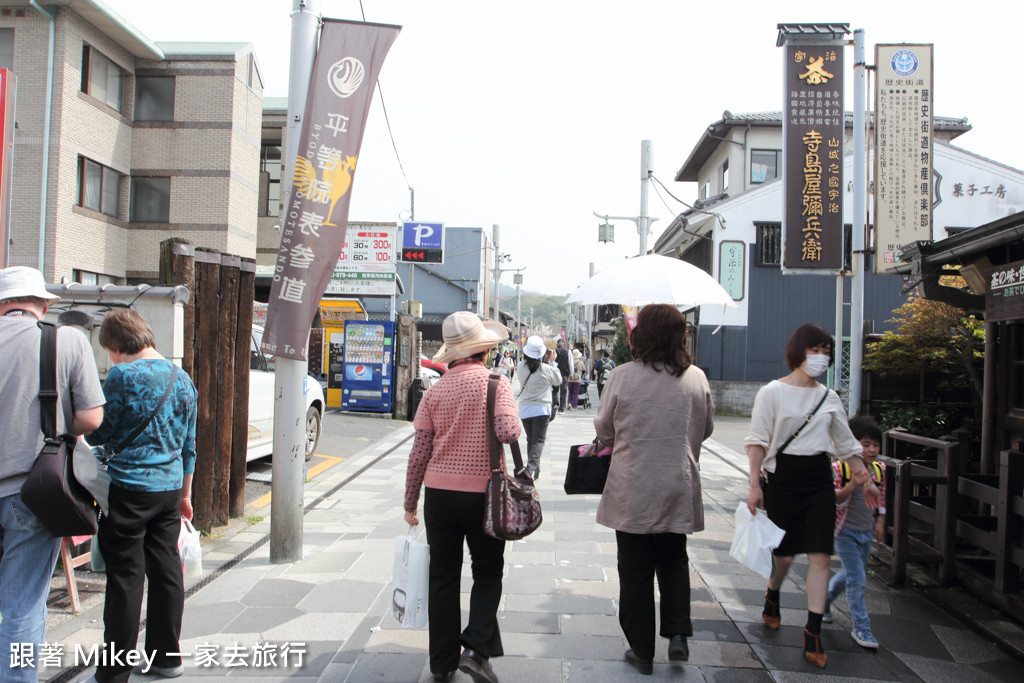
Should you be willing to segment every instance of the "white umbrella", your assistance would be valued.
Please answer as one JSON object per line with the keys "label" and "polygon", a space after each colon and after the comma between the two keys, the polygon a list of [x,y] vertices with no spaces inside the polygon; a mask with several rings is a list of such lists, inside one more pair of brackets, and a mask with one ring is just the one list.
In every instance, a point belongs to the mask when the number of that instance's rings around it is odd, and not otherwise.
{"label": "white umbrella", "polygon": [[736,307],[736,303],[721,285],[711,276],[702,270],[682,260],[654,254],[650,254],[628,259],[602,270],[580,286],[577,291],[566,299],[566,303],[577,303],[589,305],[617,304],[631,306],[639,306],[664,303],[686,308],[710,304]]}

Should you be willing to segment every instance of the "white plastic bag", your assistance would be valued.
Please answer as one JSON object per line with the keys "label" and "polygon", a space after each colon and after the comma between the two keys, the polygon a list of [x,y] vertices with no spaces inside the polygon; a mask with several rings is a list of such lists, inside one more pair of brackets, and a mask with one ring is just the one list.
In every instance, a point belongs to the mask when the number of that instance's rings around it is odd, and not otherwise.
{"label": "white plastic bag", "polygon": [[409,535],[396,537],[393,574],[392,613],[396,620],[405,628],[422,628],[428,625],[429,552],[429,546],[415,541],[415,527],[410,527]]}
{"label": "white plastic bag", "polygon": [[178,543],[179,555],[181,560],[184,579],[187,581],[202,577],[202,552],[200,540],[200,533],[195,529],[190,520],[182,516]]}
{"label": "white plastic bag", "polygon": [[762,509],[758,509],[756,516],[751,516],[745,502],[741,501],[738,505],[735,515],[735,531],[729,555],[765,578],[770,578],[774,572],[774,561],[772,551],[780,545],[786,532],[776,526]]}

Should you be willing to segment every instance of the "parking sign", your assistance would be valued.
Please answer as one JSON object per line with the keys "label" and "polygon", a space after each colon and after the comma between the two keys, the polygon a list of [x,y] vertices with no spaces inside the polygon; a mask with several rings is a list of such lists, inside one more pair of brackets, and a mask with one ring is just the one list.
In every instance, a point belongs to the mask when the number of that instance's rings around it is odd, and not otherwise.
{"label": "parking sign", "polygon": [[403,238],[400,261],[408,263],[430,263],[439,264],[443,263],[444,233],[444,224],[429,222],[404,222],[403,227]]}

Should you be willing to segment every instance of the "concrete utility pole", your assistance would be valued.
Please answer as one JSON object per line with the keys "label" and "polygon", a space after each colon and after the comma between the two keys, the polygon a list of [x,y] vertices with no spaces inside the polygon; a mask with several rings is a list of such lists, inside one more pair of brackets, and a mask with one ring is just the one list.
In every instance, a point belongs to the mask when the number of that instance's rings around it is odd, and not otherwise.
{"label": "concrete utility pole", "polygon": [[492,229],[492,235],[494,247],[494,311],[493,320],[500,323],[500,309],[499,305],[500,297],[500,285],[501,263],[502,256],[500,252],[499,243],[499,224],[493,224]]}
{"label": "concrete utility pole", "polygon": [[865,150],[866,90],[866,67],[865,34],[863,29],[855,29],[854,34],[854,103],[853,144],[854,200],[852,222],[852,258],[853,278],[851,298],[851,335],[849,416],[855,416],[859,411],[861,397],[863,350],[864,310],[864,261],[867,203],[867,178]]}
{"label": "concrete utility pole", "polygon": [[651,222],[647,214],[648,210],[648,189],[649,177],[653,174],[652,159],[652,144],[650,140],[642,140],[641,145],[641,185],[640,216],[637,224],[640,235],[639,245],[640,243],[639,255],[643,256],[648,250],[647,245]]}
{"label": "concrete utility pole", "polygon": [[[273,441],[270,555],[271,563],[285,563],[302,560],[303,518],[303,490],[305,463],[305,383],[307,374],[306,362],[278,356],[276,360]],[[293,0],[291,18],[291,55],[290,62],[287,137],[282,162],[282,186],[290,195],[295,160],[297,156],[307,94],[316,54],[320,19],[319,0]]]}

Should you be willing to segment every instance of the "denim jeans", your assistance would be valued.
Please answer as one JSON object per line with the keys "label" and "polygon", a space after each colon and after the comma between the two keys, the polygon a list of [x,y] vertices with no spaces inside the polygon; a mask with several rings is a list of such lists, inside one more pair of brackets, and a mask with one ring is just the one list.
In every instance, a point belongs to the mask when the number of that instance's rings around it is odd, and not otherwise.
{"label": "denim jeans", "polygon": [[0,678],[4,681],[37,681],[37,669],[32,666],[11,668],[11,644],[24,644],[33,646],[34,664],[38,667],[38,651],[45,634],[46,603],[50,587],[50,581],[59,551],[60,539],[51,535],[22,501],[19,493],[0,498],[0,593]]}
{"label": "denim jeans", "polygon": [[830,579],[827,600],[829,605],[845,591],[854,629],[870,632],[870,622],[865,603],[866,567],[871,552],[873,537],[873,530],[857,531],[844,527],[835,541],[835,549],[840,559],[843,568]]}

